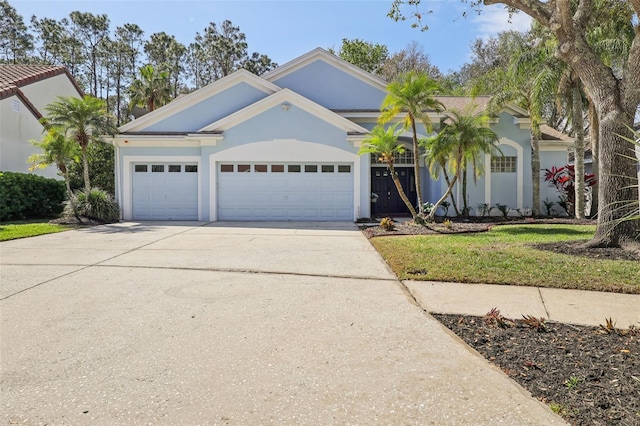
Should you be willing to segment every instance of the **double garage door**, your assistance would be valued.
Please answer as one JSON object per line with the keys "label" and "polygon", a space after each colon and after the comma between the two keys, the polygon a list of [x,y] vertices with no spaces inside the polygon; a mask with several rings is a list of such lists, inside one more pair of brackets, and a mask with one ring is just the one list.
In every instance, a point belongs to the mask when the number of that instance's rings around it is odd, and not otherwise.
{"label": "double garage door", "polygon": [[[352,221],[354,216],[354,176],[352,164],[338,163],[273,163],[229,162],[216,164],[217,198],[211,202],[211,208],[217,208],[217,220],[316,221]],[[133,220],[198,220],[198,165],[186,163],[139,163],[133,165]]]}
{"label": "double garage door", "polygon": [[329,163],[238,163],[217,163],[217,200],[219,220],[263,220],[286,221],[332,221],[353,220],[353,168],[351,164]]}

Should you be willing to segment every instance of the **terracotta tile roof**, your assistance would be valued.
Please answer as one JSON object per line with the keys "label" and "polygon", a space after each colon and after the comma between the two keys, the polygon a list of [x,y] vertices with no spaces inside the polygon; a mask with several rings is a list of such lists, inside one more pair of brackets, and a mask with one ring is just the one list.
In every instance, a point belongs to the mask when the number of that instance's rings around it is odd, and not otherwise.
{"label": "terracotta tile roof", "polygon": [[0,91],[11,86],[17,86],[19,87],[57,75],[65,73],[65,68],[60,66],[40,65],[12,65],[2,64],[0,67]]}
{"label": "terracotta tile roof", "polygon": [[11,95],[15,93],[13,87],[22,87],[32,83],[36,82],[62,74],[66,74],[69,79],[75,87],[80,95],[84,94],[75,80],[63,66],[41,65],[16,65],[0,64],[0,99]]}
{"label": "terracotta tile roof", "polygon": [[41,65],[18,65],[0,64],[0,100],[15,95],[27,106],[38,119],[42,118],[41,114],[20,89],[21,87],[65,73],[80,95],[84,94],[75,80],[63,66]]}

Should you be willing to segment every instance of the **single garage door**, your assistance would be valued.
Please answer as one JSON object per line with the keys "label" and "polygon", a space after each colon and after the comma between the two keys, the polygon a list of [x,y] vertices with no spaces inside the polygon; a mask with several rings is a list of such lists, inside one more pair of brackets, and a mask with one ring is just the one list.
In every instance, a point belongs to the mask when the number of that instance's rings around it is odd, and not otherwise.
{"label": "single garage door", "polygon": [[196,164],[157,163],[133,164],[133,220],[198,220],[198,168]]}
{"label": "single garage door", "polygon": [[352,221],[354,217],[353,172],[353,164],[325,163],[217,163],[218,192],[218,220],[319,221]]}

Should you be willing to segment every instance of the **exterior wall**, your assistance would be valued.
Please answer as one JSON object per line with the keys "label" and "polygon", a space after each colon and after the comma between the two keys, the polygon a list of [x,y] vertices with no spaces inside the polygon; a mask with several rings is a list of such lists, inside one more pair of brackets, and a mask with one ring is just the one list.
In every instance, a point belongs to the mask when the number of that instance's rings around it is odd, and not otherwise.
{"label": "exterior wall", "polygon": [[[472,167],[469,167],[467,184],[468,206],[471,210],[471,214],[477,214],[478,205],[486,203],[494,207],[497,203],[504,204],[513,210],[518,209],[530,209],[532,200],[531,161],[530,136],[529,129],[523,128],[516,124],[512,115],[503,112],[499,115],[497,123],[491,124],[491,128],[500,138],[499,148],[505,156],[517,156],[517,173],[490,173],[490,156],[486,155],[484,163],[485,174],[474,182]],[[446,181],[442,178],[434,182],[427,182],[424,186],[426,193],[424,199],[434,202],[447,190]],[[463,205],[462,192],[462,186],[459,181],[454,187],[453,193],[460,211]],[[500,214],[495,208],[492,214]],[[449,214],[453,213],[451,208]]]}
{"label": "exterior wall", "polygon": [[151,125],[143,129],[144,131],[171,132],[179,131],[194,132],[212,123],[262,99],[268,96],[266,93],[246,83],[240,83],[232,87],[191,106],[157,123]]}
{"label": "exterior wall", "polygon": [[297,93],[329,109],[378,109],[386,95],[385,92],[321,60],[317,60],[302,68],[273,81],[273,83],[283,88],[288,88]]}
{"label": "exterior wall", "polygon": [[[553,166],[557,167],[561,167],[567,164],[568,156],[566,148],[559,147],[553,150],[551,149],[541,150],[540,155],[541,178],[540,191],[540,198],[541,202],[540,211],[543,214],[547,213],[544,207],[544,201],[547,200],[557,203],[559,200],[559,194],[557,190],[546,182],[544,182],[544,169],[549,169]],[[556,204],[552,210],[553,215],[567,215],[564,209]]]}
{"label": "exterior wall", "polygon": [[[358,148],[346,140],[347,136],[346,132],[293,105],[286,112],[278,105],[245,121],[238,125],[224,131],[224,138],[213,146],[150,147],[134,146],[117,146],[116,157],[117,198],[123,209],[123,218],[129,221],[132,217],[132,170],[134,162],[197,162],[199,177],[199,220],[217,220],[216,193],[216,162],[223,161],[271,162],[340,162],[353,165],[354,181],[354,219],[369,216],[369,193],[364,189],[369,178],[369,156],[357,156]],[[161,144],[159,139],[154,143]]]}
{"label": "exterior wall", "polygon": [[[0,101],[0,170],[24,173],[33,173],[44,177],[62,179],[59,175],[55,166],[29,172],[29,165],[26,158],[40,151],[29,143],[30,139],[39,140],[43,137],[43,128],[32,112],[22,101],[18,96],[11,96]],[[46,115],[45,106],[50,103],[56,101],[58,96],[80,96],[75,87],[65,73],[23,86],[20,89],[41,114]],[[18,112],[13,109],[14,100],[18,101],[20,107]]]}
{"label": "exterior wall", "polygon": [[[43,135],[43,128],[31,110],[26,107],[16,95],[0,100],[0,171],[7,171],[25,173],[32,173],[49,178],[63,179],[58,174],[55,166],[29,172],[29,165],[26,158],[40,151],[28,142],[33,139],[40,140]],[[18,101],[19,111],[13,109],[13,101]]]}
{"label": "exterior wall", "polygon": [[42,80],[20,87],[20,89],[34,106],[38,109],[43,116],[46,116],[45,106],[53,102],[58,100],[58,97],[81,97],[76,88],[69,79],[65,73]]}

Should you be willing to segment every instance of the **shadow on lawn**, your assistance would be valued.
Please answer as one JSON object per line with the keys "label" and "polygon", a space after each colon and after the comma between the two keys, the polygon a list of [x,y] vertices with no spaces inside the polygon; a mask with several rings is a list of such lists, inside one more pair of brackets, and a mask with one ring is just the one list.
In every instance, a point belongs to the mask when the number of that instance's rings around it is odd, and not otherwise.
{"label": "shadow on lawn", "polygon": [[560,235],[569,236],[578,236],[583,238],[587,238],[584,231],[556,225],[552,227],[533,226],[525,227],[512,227],[510,226],[501,228],[496,231],[511,235],[552,235],[556,236]]}

